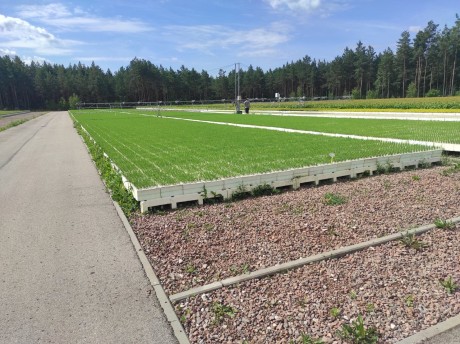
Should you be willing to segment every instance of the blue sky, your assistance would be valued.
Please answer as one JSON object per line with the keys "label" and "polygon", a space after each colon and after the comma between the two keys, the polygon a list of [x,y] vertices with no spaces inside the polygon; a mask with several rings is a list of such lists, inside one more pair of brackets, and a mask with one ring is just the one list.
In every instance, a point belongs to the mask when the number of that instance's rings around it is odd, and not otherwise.
{"label": "blue sky", "polygon": [[0,2],[0,55],[16,55],[27,61],[35,60],[66,65],[82,62],[88,66],[93,61],[104,69],[118,70],[122,66],[127,66],[134,57],[151,60],[154,64],[179,69],[181,65],[216,74],[219,68],[230,69],[233,63],[240,62],[244,70],[248,65],[259,66],[265,70],[278,67],[308,55],[312,58],[330,60],[342,53],[345,47],[354,48],[359,40],[380,52],[389,47],[395,50],[397,41],[404,30],[409,30],[414,38],[416,32],[432,20],[442,29],[445,25],[452,26],[455,21],[455,14],[460,12],[460,0],[388,0],[384,1],[364,0],[154,0],[55,1],[8,0]]}

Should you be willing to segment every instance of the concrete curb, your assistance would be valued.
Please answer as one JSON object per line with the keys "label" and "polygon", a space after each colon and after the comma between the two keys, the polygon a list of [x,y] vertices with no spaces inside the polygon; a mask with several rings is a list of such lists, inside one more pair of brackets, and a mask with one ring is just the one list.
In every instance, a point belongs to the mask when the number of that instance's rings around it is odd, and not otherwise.
{"label": "concrete curb", "polygon": [[[338,258],[348,254],[363,250],[375,246],[381,245],[391,241],[401,239],[403,234],[411,234],[420,235],[437,227],[433,224],[430,224],[406,231],[392,234],[360,243],[344,247],[330,251],[284,263],[274,266],[261,269],[245,274],[229,278],[199,287],[193,288],[186,291],[174,294],[168,298],[174,303],[196,295],[213,291],[221,288],[253,279],[265,277],[292,269],[324,260]],[[460,217],[456,217],[448,220],[454,223],[460,222]]]}
{"label": "concrete curb", "polygon": [[433,326],[421,331],[410,337],[408,337],[396,343],[397,344],[419,344],[426,340],[430,339],[442,333],[446,332],[455,328],[460,325],[460,314],[459,314]]}
{"label": "concrete curb", "polygon": [[125,215],[117,202],[113,201],[113,203],[122,222],[131,239],[132,243],[141,263],[146,275],[148,278],[155,291],[156,295],[169,323],[172,327],[175,336],[179,343],[180,344],[188,344],[190,343],[183,327],[179,320],[171,303],[153,269],[128,221]]}

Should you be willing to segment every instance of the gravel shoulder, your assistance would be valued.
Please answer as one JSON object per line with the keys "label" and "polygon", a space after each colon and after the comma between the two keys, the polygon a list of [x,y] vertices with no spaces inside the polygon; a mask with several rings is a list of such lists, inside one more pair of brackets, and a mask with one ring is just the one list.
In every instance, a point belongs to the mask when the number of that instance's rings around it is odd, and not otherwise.
{"label": "gravel shoulder", "polygon": [[[237,202],[189,208],[160,215],[134,216],[130,221],[167,294],[173,294],[229,277],[342,247],[434,222],[437,218],[446,219],[460,215],[460,174],[442,175],[443,167],[435,167],[430,169],[409,171],[395,174],[377,176],[283,193],[279,195],[249,199]],[[339,205],[328,205],[325,198],[327,194],[341,195],[346,203]]]}
{"label": "gravel shoulder", "polygon": [[0,117],[0,128],[5,127],[10,123],[13,122],[21,120],[29,120],[40,116],[46,113],[47,112],[30,112],[26,113],[21,113],[16,115],[3,117]]}

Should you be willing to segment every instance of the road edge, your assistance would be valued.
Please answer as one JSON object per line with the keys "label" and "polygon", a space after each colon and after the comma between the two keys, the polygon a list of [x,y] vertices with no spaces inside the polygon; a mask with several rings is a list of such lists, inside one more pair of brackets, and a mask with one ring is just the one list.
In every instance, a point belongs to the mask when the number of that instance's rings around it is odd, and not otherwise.
{"label": "road edge", "polygon": [[189,340],[183,327],[179,320],[171,303],[152,267],[141,246],[130,224],[121,208],[117,202],[113,200],[113,203],[120,218],[129,236],[146,275],[155,292],[159,302],[178,342],[181,344],[190,344]]}

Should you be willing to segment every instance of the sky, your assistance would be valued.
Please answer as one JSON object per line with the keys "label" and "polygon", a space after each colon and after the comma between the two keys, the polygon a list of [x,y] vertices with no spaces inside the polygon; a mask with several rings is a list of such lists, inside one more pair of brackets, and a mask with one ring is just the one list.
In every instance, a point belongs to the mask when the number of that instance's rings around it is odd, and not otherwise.
{"label": "sky", "polygon": [[220,68],[229,71],[237,61],[244,70],[250,65],[260,67],[265,71],[302,58],[307,55],[313,59],[330,61],[342,53],[346,47],[354,49],[359,41],[374,48],[377,53],[382,52],[388,47],[395,51],[397,42],[404,30],[411,32],[412,37],[432,19],[441,29],[446,25],[452,27],[460,10],[459,0],[256,0],[101,0],[86,1],[2,0],[0,4],[0,55],[18,56],[27,63],[32,61],[55,63],[66,66],[81,63],[89,66],[93,61],[103,69],[115,72],[121,67],[126,67],[133,58],[150,60],[153,64],[177,70],[182,66],[199,71],[204,70],[215,76]]}

